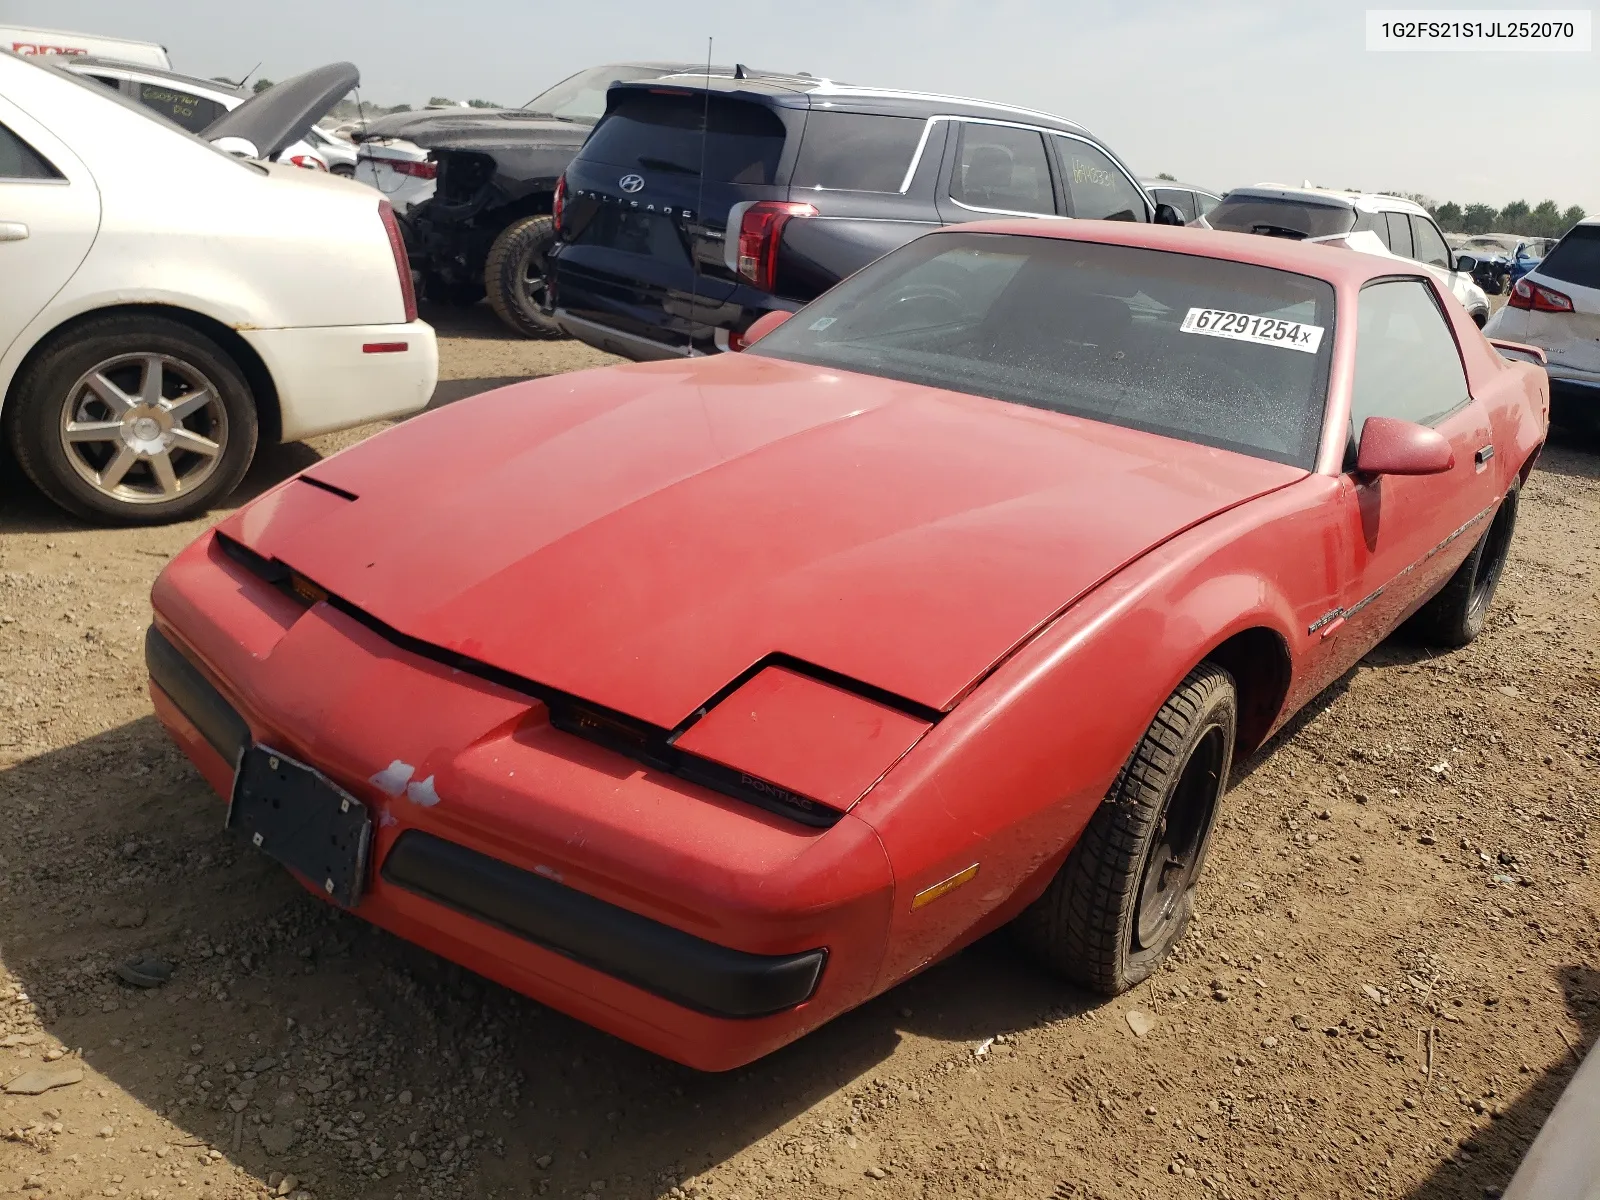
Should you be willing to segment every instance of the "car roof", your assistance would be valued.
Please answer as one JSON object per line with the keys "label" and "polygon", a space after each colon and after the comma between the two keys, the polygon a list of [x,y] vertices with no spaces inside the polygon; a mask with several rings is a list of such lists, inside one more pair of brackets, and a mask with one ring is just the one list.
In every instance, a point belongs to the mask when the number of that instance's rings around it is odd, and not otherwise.
{"label": "car roof", "polygon": [[923,236],[936,237],[959,233],[991,233],[1092,242],[1158,250],[1256,265],[1321,279],[1333,284],[1358,287],[1370,279],[1403,275],[1426,276],[1425,267],[1407,260],[1352,251],[1344,246],[1181,226],[1168,226],[1130,222],[1089,220],[1051,221],[1030,219],[976,222],[943,227]]}
{"label": "car roof", "polygon": [[869,107],[876,113],[926,118],[932,116],[974,117],[1000,121],[1018,121],[1085,135],[1087,131],[1082,125],[1057,115],[986,100],[935,93],[857,86],[808,75],[765,72],[744,68],[743,77],[725,68],[713,68],[709,76],[704,67],[693,67],[653,80],[630,81],[614,84],[614,88],[645,89],[670,79],[684,88],[706,88],[724,94],[739,94],[748,99],[769,100],[821,98],[830,108]]}
{"label": "car roof", "polygon": [[248,98],[250,94],[242,89],[214,80],[201,79],[158,68],[95,56],[84,55],[80,56],[62,56],[61,65],[68,67],[85,67],[171,82],[243,99]]}
{"label": "car roof", "polygon": [[1293,200],[1363,211],[1393,211],[1428,215],[1423,207],[1405,198],[1386,194],[1355,192],[1304,186],[1298,187],[1273,183],[1264,183],[1233,189],[1228,193],[1228,199],[1245,198]]}

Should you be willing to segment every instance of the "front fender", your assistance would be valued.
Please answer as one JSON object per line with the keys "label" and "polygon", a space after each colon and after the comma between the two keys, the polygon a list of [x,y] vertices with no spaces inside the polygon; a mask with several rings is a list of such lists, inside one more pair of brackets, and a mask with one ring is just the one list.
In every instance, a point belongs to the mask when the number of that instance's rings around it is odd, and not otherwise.
{"label": "front fender", "polygon": [[[887,987],[1007,919],[1034,899],[1067,854],[1160,707],[1195,665],[1249,631],[1259,631],[1287,657],[1284,685],[1266,726],[1280,725],[1290,711],[1282,696],[1303,696],[1315,674],[1319,646],[1306,627],[1337,602],[1337,480],[1315,475],[1217,517],[1154,549],[1089,594],[1004,662],[957,705],[852,811],[877,829],[890,857],[896,880],[893,929],[880,987]],[[919,908],[911,907],[918,893],[974,864],[980,868],[970,882]]]}

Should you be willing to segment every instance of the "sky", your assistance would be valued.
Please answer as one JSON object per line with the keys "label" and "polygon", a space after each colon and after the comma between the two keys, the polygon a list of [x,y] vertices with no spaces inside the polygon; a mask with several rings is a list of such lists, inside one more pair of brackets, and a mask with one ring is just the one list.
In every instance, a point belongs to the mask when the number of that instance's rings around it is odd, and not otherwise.
{"label": "sky", "polygon": [[1371,53],[1365,49],[1364,6],[1336,0],[1320,3],[1022,0],[827,0],[782,4],[749,0],[592,0],[560,4],[505,0],[274,0],[269,5],[202,0],[0,0],[0,21],[162,42],[179,72],[238,77],[255,66],[275,80],[338,58],[359,65],[364,99],[419,104],[436,95],[518,104],[586,65],[629,60],[703,60],[711,36],[717,62],[811,73],[846,82],[978,97],[1057,113],[1092,129],[1141,175],[1165,172],[1212,190],[1269,181],[1419,193],[1460,203],[1552,200],[1600,214],[1600,50],[1583,53]]}

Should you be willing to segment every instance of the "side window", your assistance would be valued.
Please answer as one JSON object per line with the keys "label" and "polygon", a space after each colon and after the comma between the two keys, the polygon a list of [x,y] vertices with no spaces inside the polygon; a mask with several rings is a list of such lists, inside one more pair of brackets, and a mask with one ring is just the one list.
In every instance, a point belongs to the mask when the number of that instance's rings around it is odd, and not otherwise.
{"label": "side window", "polygon": [[45,180],[63,178],[46,159],[4,125],[0,125],[0,180],[11,179]]}
{"label": "side window", "polygon": [[1208,215],[1221,201],[1221,197],[1195,192],[1199,215],[1203,217]]}
{"label": "side window", "polygon": [[138,95],[141,103],[190,132],[198,134],[222,116],[228,110],[220,103],[169,87],[140,82]]}
{"label": "side window", "polygon": [[1074,138],[1056,137],[1070,199],[1070,214],[1079,218],[1145,222],[1149,216],[1143,197],[1133,184],[1108,156],[1092,145]]}
{"label": "side window", "polygon": [[1186,221],[1193,221],[1197,215],[1194,193],[1184,190],[1168,188],[1159,188],[1151,191],[1152,198],[1158,203],[1166,203],[1177,209]]}
{"label": "side window", "polygon": [[898,192],[927,125],[923,119],[826,111],[812,111],[807,117],[801,145],[791,179],[791,187],[876,192]]}
{"label": "side window", "polygon": [[1411,214],[1409,218],[1414,246],[1414,256],[1418,261],[1442,268],[1449,269],[1451,265],[1451,257],[1443,237],[1431,221],[1426,218]]}
{"label": "side window", "polygon": [[1382,214],[1388,225],[1389,235],[1387,240],[1389,247],[1394,254],[1406,258],[1415,258],[1409,223],[1405,213],[1387,212]]}
{"label": "side window", "polygon": [[1416,279],[1372,284],[1363,289],[1359,296],[1355,369],[1352,390],[1352,437],[1358,441],[1366,418],[1374,415],[1398,418],[1422,424],[1432,424],[1468,400],[1467,381],[1457,345],[1429,285]]}
{"label": "side window", "polygon": [[115,77],[91,74],[84,76],[107,87],[114,91],[121,91],[121,81]]}
{"label": "side window", "polygon": [[1057,213],[1042,134],[1027,129],[974,123],[962,123],[956,164],[949,191],[952,199],[971,208],[1052,215]]}

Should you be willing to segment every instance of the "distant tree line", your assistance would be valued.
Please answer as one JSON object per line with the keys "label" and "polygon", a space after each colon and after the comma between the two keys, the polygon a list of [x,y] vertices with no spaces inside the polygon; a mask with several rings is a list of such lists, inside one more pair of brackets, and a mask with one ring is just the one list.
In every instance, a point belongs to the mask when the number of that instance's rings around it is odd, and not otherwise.
{"label": "distant tree line", "polygon": [[1501,209],[1481,203],[1462,206],[1453,201],[1439,203],[1423,195],[1411,193],[1388,193],[1410,199],[1426,208],[1446,232],[1469,234],[1500,233],[1520,234],[1534,237],[1557,238],[1588,215],[1582,207],[1573,205],[1563,210],[1552,200],[1544,200],[1533,206],[1522,200],[1513,201]]}

